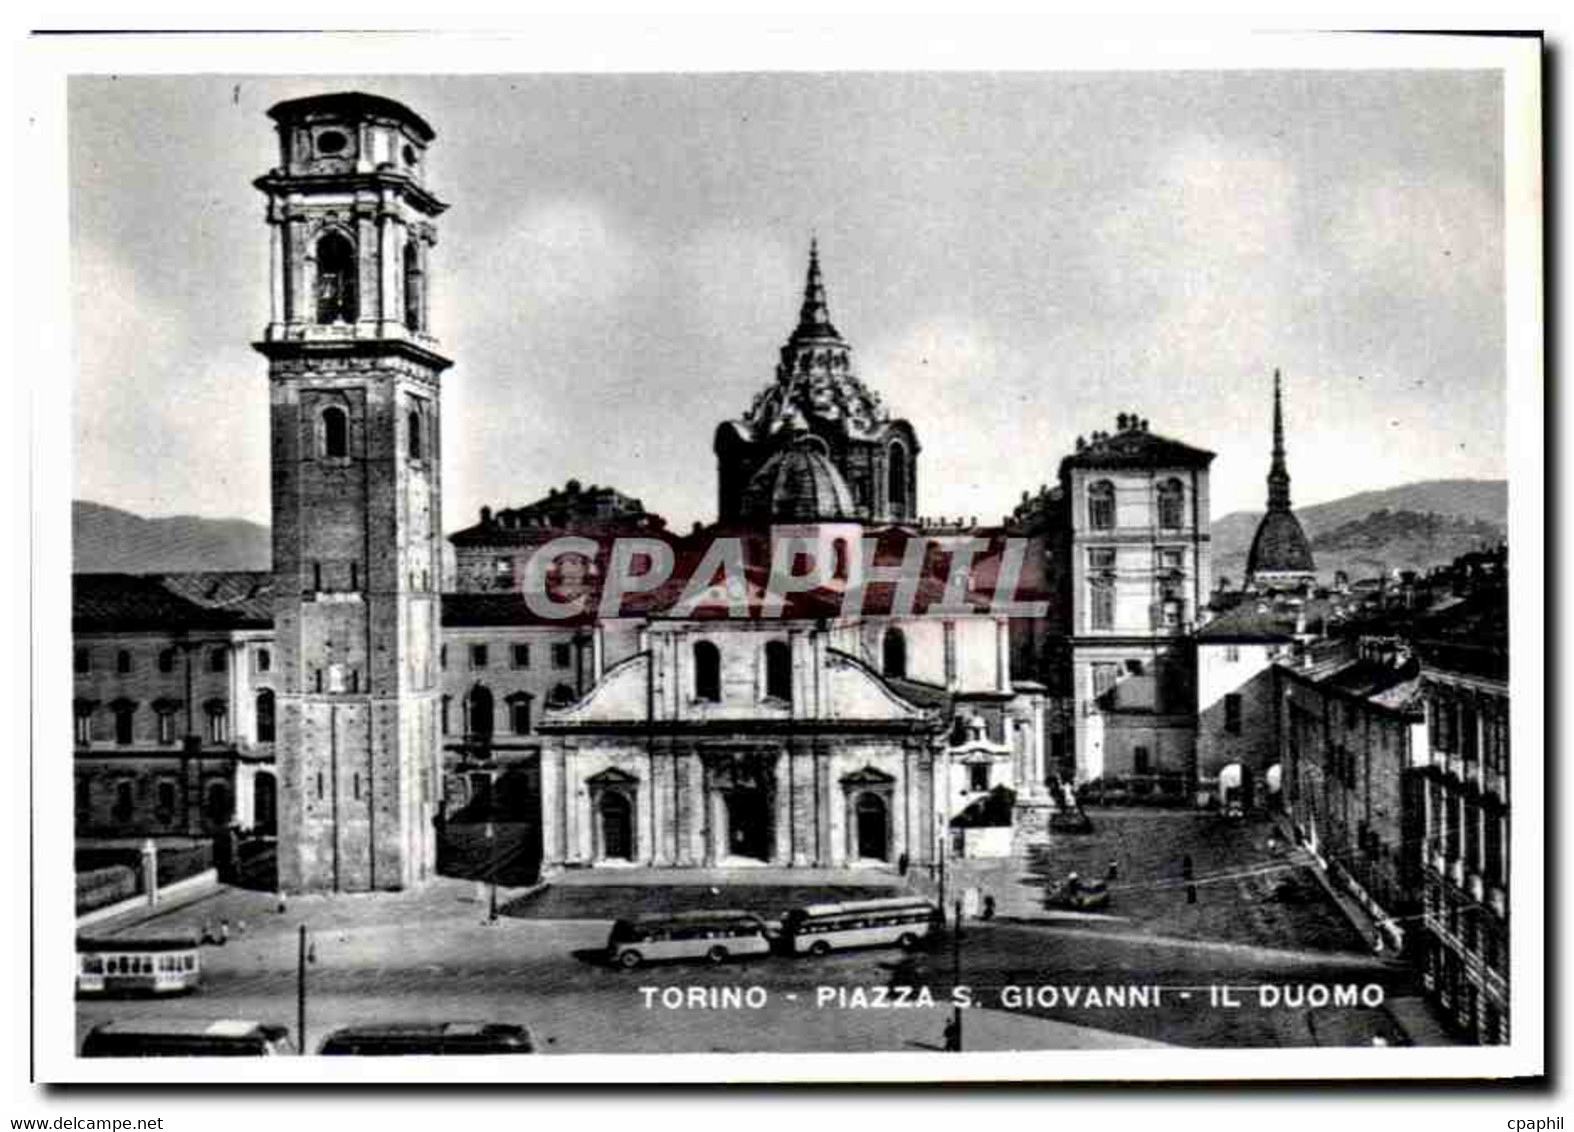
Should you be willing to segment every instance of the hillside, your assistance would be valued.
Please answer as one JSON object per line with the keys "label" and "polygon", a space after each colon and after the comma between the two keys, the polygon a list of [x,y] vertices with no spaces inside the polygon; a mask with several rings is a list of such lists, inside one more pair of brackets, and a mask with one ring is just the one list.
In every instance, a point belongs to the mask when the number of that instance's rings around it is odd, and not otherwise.
{"label": "hillside", "polygon": [[104,505],[73,500],[73,567],[76,572],[123,572],[136,573],[195,570],[267,570],[271,568],[270,528],[240,519],[208,519],[191,516],[177,516],[151,519]]}
{"label": "hillside", "polygon": [[[1353,579],[1376,574],[1385,569],[1423,569],[1448,562],[1460,554],[1507,537],[1507,485],[1505,481],[1434,480],[1359,494],[1295,510],[1311,543],[1320,576],[1331,579],[1334,570],[1345,570]],[[1214,575],[1238,583],[1244,574],[1245,558],[1262,512],[1234,512],[1213,522]]]}

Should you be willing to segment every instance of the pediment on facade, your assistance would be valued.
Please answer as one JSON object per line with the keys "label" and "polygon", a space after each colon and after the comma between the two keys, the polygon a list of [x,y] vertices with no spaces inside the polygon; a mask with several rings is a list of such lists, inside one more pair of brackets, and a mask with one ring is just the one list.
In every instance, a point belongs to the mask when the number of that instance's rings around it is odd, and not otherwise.
{"label": "pediment on facade", "polygon": [[542,715],[541,725],[561,724],[572,725],[637,721],[647,718],[647,688],[650,653],[639,653],[624,660],[608,669],[597,682],[576,701],[560,706],[548,705]]}
{"label": "pediment on facade", "polygon": [[840,780],[843,786],[851,788],[861,787],[892,786],[896,782],[895,777],[867,764],[863,767],[845,775]]}
{"label": "pediment on facade", "polygon": [[585,779],[587,786],[600,788],[609,787],[625,787],[637,785],[640,781],[638,777],[630,773],[615,767],[609,767]]}

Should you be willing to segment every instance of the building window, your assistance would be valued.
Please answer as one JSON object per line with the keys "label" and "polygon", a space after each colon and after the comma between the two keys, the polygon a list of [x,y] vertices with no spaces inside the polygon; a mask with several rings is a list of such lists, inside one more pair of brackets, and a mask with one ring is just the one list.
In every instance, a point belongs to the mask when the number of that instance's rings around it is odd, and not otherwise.
{"label": "building window", "polygon": [[792,698],[791,648],[786,641],[774,640],[766,643],[764,647],[765,673],[765,693],[768,697],[790,702]]}
{"label": "building window", "polygon": [[567,684],[561,683],[554,686],[548,694],[547,704],[548,708],[563,708],[571,705],[577,700],[578,696],[573,687]]}
{"label": "building window", "polygon": [[216,648],[209,653],[209,671],[216,674],[225,673],[228,668],[228,657],[227,650],[223,648]]}
{"label": "building window", "polygon": [[527,669],[530,665],[530,647],[528,643],[514,643],[511,649],[511,664],[514,669]]}
{"label": "building window", "polygon": [[91,650],[84,648],[79,648],[74,651],[74,672],[78,674],[84,674],[91,672]]}
{"label": "building window", "polygon": [[134,811],[134,786],[132,780],[123,779],[116,782],[115,787],[115,800],[111,813],[114,820],[119,823],[127,823],[131,818]]}
{"label": "building window", "polygon": [[134,727],[135,705],[127,704],[120,704],[113,707],[114,719],[114,734],[115,742],[119,745],[130,745],[134,740]]}
{"label": "building window", "polygon": [[1090,585],[1090,628],[1096,630],[1108,630],[1114,628],[1115,598],[1114,586],[1110,581],[1101,579]]}
{"label": "building window", "polygon": [[1119,665],[1111,662],[1092,663],[1091,670],[1093,692],[1094,698],[1101,698],[1112,692],[1115,688],[1119,679]]}
{"label": "building window", "polygon": [[218,704],[210,704],[206,710],[207,732],[207,741],[211,744],[220,744],[228,741],[228,713],[225,706]]}
{"label": "building window", "polygon": [[1239,645],[1229,645],[1225,647],[1224,656],[1225,662],[1232,664],[1239,663],[1241,658]]}
{"label": "building window", "polygon": [[275,741],[275,695],[270,689],[263,689],[256,695],[256,734],[258,743],[271,743]]}
{"label": "building window", "polygon": [[168,824],[172,821],[175,812],[177,792],[175,782],[163,778],[156,785],[155,816],[157,821],[161,824]]}
{"label": "building window", "polygon": [[411,460],[423,460],[423,447],[422,434],[423,430],[421,413],[417,410],[411,410],[407,416],[407,447],[408,455]]}
{"label": "building window", "polygon": [[969,789],[974,792],[987,792],[990,788],[990,764],[981,762],[969,764],[968,768],[969,780]]}
{"label": "building window", "polygon": [[1151,774],[1151,755],[1148,747],[1139,745],[1133,748],[1133,765],[1135,774],[1144,776]]}
{"label": "building window", "polygon": [[74,781],[75,789],[75,808],[79,815],[87,815],[91,808],[91,780],[85,776],[77,776]]}
{"label": "building window", "polygon": [[510,699],[509,704],[510,726],[513,733],[521,735],[529,734],[531,727],[531,707],[529,698],[521,694]]}
{"label": "building window", "polygon": [[320,420],[321,426],[320,453],[324,458],[333,459],[346,458],[349,454],[348,416],[346,409],[336,406],[331,406],[323,410]]}
{"label": "building window", "polygon": [[489,664],[489,649],[487,644],[483,643],[471,644],[469,653],[471,670],[486,669]]}
{"label": "building window", "polygon": [[446,736],[451,733],[451,710],[452,696],[446,694],[441,697],[440,720],[441,733]]}
{"label": "building window", "polygon": [[567,669],[572,667],[573,662],[572,645],[563,641],[552,645],[551,652],[553,667],[559,669]]}
{"label": "building window", "polygon": [[116,664],[117,673],[122,674],[130,674],[133,670],[132,655],[129,650],[122,649],[118,651],[117,655]]}
{"label": "building window", "polygon": [[442,644],[439,650],[439,669],[446,671],[448,664],[448,649],[446,644]]}
{"label": "building window", "polygon": [[1241,730],[1241,707],[1242,699],[1239,694],[1227,694],[1224,699],[1225,715],[1225,731],[1230,734],[1239,734]]}
{"label": "building window", "polygon": [[224,825],[228,823],[233,813],[233,809],[229,787],[224,781],[210,781],[207,787],[205,813],[209,822],[214,825]]}
{"label": "building window", "polygon": [[699,641],[694,644],[692,651],[693,655],[695,698],[701,702],[720,703],[722,698],[721,659],[719,648],[711,641]]}
{"label": "building window", "polygon": [[175,744],[176,734],[176,723],[175,712],[171,709],[157,711],[157,724],[158,744],[167,746]]}
{"label": "building window", "polygon": [[908,673],[906,637],[904,633],[899,627],[888,627],[884,635],[882,649],[882,671],[887,677],[906,678]]}
{"label": "building window", "polygon": [[317,322],[322,325],[353,322],[358,319],[355,250],[350,240],[340,232],[329,232],[318,241],[316,248],[316,278]]}
{"label": "building window", "polygon": [[499,557],[494,562],[494,588],[502,590],[512,589],[514,582],[514,562],[512,558],[506,557]]}
{"label": "building window", "polygon": [[899,516],[905,516],[907,512],[909,489],[909,481],[906,449],[900,443],[892,443],[888,449],[888,502],[890,511]]}
{"label": "building window", "polygon": [[78,704],[75,709],[74,716],[75,740],[78,746],[89,746],[92,741],[92,709],[86,705]]}
{"label": "building window", "polygon": [[1176,530],[1184,526],[1184,487],[1179,479],[1171,478],[1160,485],[1157,492],[1158,527],[1167,530]]}
{"label": "building window", "polygon": [[1115,547],[1095,547],[1088,550],[1088,563],[1090,572],[1096,574],[1113,574],[1116,568],[1117,554]]}
{"label": "building window", "polygon": [[175,666],[176,650],[172,648],[164,648],[158,653],[157,666],[159,672],[166,674],[173,672]]}
{"label": "building window", "polygon": [[260,673],[266,673],[271,671],[271,651],[267,648],[259,648],[256,653],[256,671]]}
{"label": "building window", "polygon": [[1096,530],[1112,530],[1115,526],[1115,487],[1109,480],[1100,480],[1089,485],[1087,489],[1088,515],[1089,528]]}
{"label": "building window", "polygon": [[1177,548],[1159,548],[1155,555],[1155,567],[1162,573],[1172,574],[1184,571],[1184,550]]}

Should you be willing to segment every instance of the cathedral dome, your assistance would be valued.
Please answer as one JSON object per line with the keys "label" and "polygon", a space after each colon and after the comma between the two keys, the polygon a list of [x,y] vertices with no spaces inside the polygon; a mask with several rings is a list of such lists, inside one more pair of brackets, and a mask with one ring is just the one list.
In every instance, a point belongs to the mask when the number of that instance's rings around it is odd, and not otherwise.
{"label": "cathedral dome", "polygon": [[1249,577],[1287,573],[1310,574],[1315,571],[1313,556],[1306,537],[1299,521],[1291,510],[1270,510],[1262,518],[1255,534],[1247,559],[1247,572]]}
{"label": "cathedral dome", "polygon": [[808,435],[800,435],[766,461],[750,480],[743,497],[744,517],[777,521],[804,522],[857,517],[850,487],[824,450],[823,443]]}

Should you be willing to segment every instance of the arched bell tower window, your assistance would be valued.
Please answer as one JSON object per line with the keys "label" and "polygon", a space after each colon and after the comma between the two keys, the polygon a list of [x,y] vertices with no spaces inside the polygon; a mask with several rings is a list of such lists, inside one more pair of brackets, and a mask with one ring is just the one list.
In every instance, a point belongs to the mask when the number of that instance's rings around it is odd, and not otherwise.
{"label": "arched bell tower window", "polygon": [[888,506],[892,514],[898,517],[906,517],[908,505],[909,479],[906,449],[902,444],[893,442],[887,449],[887,470]]}
{"label": "arched bell tower window", "polygon": [[330,406],[323,411],[321,417],[321,456],[328,458],[340,458],[347,457],[349,453],[348,432],[348,415],[342,407]]}
{"label": "arched bell tower window", "polygon": [[421,315],[423,302],[422,279],[419,250],[413,238],[405,243],[403,255],[403,275],[405,314],[405,325],[411,332],[419,332],[423,329]]}
{"label": "arched bell tower window", "polygon": [[317,322],[324,325],[357,321],[358,316],[356,277],[356,256],[354,246],[346,236],[338,232],[328,232],[318,241],[316,251],[316,288]]}

